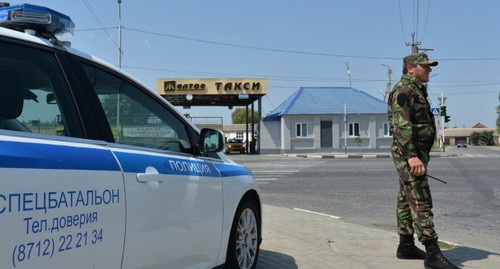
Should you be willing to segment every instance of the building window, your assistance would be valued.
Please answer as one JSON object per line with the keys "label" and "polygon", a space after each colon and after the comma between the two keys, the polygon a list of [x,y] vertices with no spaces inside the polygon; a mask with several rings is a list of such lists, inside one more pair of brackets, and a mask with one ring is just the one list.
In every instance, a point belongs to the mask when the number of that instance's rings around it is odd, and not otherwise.
{"label": "building window", "polygon": [[360,131],[359,127],[359,123],[349,123],[349,137],[360,136],[359,130]]}
{"label": "building window", "polygon": [[242,132],[236,132],[236,138],[239,139],[244,139],[244,133]]}
{"label": "building window", "polygon": [[297,123],[296,126],[296,137],[307,137],[307,123]]}
{"label": "building window", "polygon": [[383,137],[387,137],[392,135],[391,132],[390,126],[388,122],[384,122],[383,125],[384,131],[383,135],[385,136]]}

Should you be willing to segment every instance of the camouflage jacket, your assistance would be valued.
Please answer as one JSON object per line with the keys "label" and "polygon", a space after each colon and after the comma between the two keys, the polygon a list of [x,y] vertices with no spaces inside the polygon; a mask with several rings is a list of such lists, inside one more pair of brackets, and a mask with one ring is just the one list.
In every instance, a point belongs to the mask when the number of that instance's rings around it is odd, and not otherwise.
{"label": "camouflage jacket", "polygon": [[422,153],[428,154],[430,151],[435,139],[436,129],[433,115],[430,109],[430,105],[427,99],[427,89],[425,85],[419,86],[413,82],[415,77],[403,74],[400,81],[396,84],[389,96],[388,103],[388,116],[393,138],[393,143],[392,152],[407,159],[413,157],[423,158]]}

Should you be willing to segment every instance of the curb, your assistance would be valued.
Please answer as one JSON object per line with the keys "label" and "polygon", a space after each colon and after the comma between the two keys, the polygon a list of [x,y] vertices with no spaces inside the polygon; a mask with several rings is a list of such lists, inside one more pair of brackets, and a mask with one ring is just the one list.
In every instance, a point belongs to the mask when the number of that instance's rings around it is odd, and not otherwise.
{"label": "curb", "polygon": [[[335,154],[331,154],[333,155],[327,154],[323,155],[317,154],[283,154],[284,156],[302,158],[326,159],[364,159],[387,158],[391,158],[391,154]],[[431,154],[430,156],[431,158],[440,157],[454,157],[459,156],[456,154]]]}
{"label": "curb", "polygon": [[386,154],[350,154],[346,155],[342,154],[327,155],[309,154],[282,154],[285,156],[291,157],[306,158],[327,159],[361,159],[382,158],[390,158],[390,155]]}

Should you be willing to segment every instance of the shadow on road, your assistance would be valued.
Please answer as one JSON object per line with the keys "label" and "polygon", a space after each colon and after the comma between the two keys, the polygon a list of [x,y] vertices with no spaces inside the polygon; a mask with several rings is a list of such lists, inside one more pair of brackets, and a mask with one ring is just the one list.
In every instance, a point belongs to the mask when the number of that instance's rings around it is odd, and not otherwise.
{"label": "shadow on road", "polygon": [[298,269],[297,265],[294,258],[285,254],[280,253],[271,251],[263,250],[261,248],[260,252],[257,267],[257,269],[273,269],[277,268],[284,269]]}
{"label": "shadow on road", "polygon": [[443,254],[455,263],[460,266],[464,266],[464,263],[469,262],[484,260],[488,259],[491,256],[495,256],[500,257],[500,254],[479,249],[462,246],[458,246],[452,249],[443,251]]}

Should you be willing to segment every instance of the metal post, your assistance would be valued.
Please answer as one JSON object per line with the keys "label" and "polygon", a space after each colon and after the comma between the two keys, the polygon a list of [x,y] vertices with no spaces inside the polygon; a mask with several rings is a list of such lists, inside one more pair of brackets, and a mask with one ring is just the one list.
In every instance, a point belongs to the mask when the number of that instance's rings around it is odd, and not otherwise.
{"label": "metal post", "polygon": [[[251,124],[252,124],[250,129],[251,131],[251,139],[250,146],[251,144],[250,150],[253,155],[255,152],[255,138],[254,134],[255,132],[254,127],[255,123],[254,110],[254,103],[252,100],[251,107]],[[248,145],[248,142],[247,143]]]}
{"label": "metal post", "polygon": [[[119,42],[119,46],[118,51],[119,53],[118,66],[120,70],[122,66],[122,33],[121,12],[121,6],[122,0],[118,0],[119,18],[118,36]],[[118,91],[117,94],[117,99],[116,120],[116,133],[117,131],[116,137],[116,141],[117,143],[120,139],[121,130],[120,129],[120,91]]]}
{"label": "metal post", "polygon": [[391,92],[392,84],[392,69],[387,65],[383,63],[381,65],[388,68],[388,82],[386,88],[386,90],[384,96],[384,101],[387,101],[387,97],[390,92]]}
{"label": "metal post", "polygon": [[348,74],[349,84],[352,89],[351,75],[350,71],[349,64],[350,63],[346,62],[347,76]]}
{"label": "metal post", "polygon": [[122,0],[118,0],[119,14],[119,24],[118,28],[119,54],[119,61],[118,66],[121,70],[122,64],[122,30],[121,13],[121,6]]}
{"label": "metal post", "polygon": [[344,152],[346,155],[347,151],[347,137],[348,133],[347,126],[347,107],[345,103],[344,106],[344,113],[343,117],[344,123],[344,132],[345,130],[344,139]]}
{"label": "metal post", "polygon": [[[444,153],[445,151],[445,116],[443,115],[441,115],[441,119],[442,137],[442,149]],[[445,100],[443,92],[441,92],[441,106],[445,106]]]}
{"label": "metal post", "polygon": [[250,147],[249,146],[249,140],[248,136],[249,128],[248,123],[249,125],[249,110],[248,103],[245,107],[245,127],[246,125],[245,132],[245,142],[246,140],[245,147],[245,151],[248,155]]}
{"label": "metal post", "polygon": [[257,154],[261,154],[261,128],[262,110],[262,104],[261,97],[259,97],[258,100],[258,118],[259,120],[257,126],[257,135],[256,140],[257,138]]}

